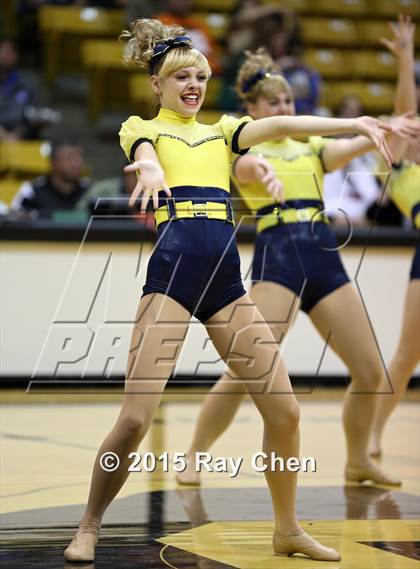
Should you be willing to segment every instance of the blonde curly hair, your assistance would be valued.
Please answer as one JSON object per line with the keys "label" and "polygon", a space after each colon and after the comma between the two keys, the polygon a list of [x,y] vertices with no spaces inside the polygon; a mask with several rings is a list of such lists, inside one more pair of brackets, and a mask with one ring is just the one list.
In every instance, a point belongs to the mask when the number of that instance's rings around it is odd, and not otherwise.
{"label": "blonde curly hair", "polygon": [[273,60],[265,48],[260,48],[254,52],[245,51],[245,60],[238,72],[235,88],[236,92],[242,101],[246,103],[255,103],[259,97],[271,98],[276,96],[279,91],[287,92],[293,98],[292,88],[282,73],[280,68]]}
{"label": "blonde curly hair", "polygon": [[152,60],[155,46],[185,34],[185,30],[177,25],[164,25],[159,20],[143,18],[135,21],[129,25],[130,30],[123,30],[119,37],[120,41],[126,42],[123,53],[123,58],[126,63],[134,63],[139,67],[161,77],[165,76],[181,68],[195,66],[205,73],[208,79],[211,74],[210,66],[205,56],[199,51],[193,47],[191,41],[186,45],[181,45],[171,49],[153,65]]}

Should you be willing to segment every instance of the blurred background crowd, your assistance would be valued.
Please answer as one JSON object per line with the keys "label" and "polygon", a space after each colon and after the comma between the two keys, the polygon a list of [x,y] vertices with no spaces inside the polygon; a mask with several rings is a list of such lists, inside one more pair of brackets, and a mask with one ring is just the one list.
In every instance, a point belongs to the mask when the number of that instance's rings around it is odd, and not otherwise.
{"label": "blurred background crowd", "polygon": [[[294,92],[297,113],[352,117],[363,114],[386,115],[392,113],[397,72],[395,59],[379,40],[390,35],[388,23],[401,13],[410,14],[417,26],[414,45],[420,49],[420,2],[416,0],[121,0],[89,1],[85,0],[3,0],[0,35],[0,212],[4,219],[87,219],[99,198],[122,198],[129,195],[135,182],[134,175],[122,175],[124,162],[118,139],[120,124],[132,113],[150,119],[152,111],[147,75],[124,65],[121,56],[122,46],[116,39],[127,23],[141,17],[156,17],[167,23],[177,23],[186,28],[196,47],[207,55],[213,70],[204,107],[199,117],[202,122],[213,123],[224,113],[240,114],[242,110],[233,88],[237,71],[243,59],[244,50],[264,46],[280,64]],[[356,159],[344,169],[325,177],[325,200],[327,210],[334,219],[338,200],[354,224],[366,224],[374,216],[383,224],[408,226],[391,201],[380,199],[383,189],[375,156],[371,154]],[[416,63],[417,98],[420,103],[420,63]]]}

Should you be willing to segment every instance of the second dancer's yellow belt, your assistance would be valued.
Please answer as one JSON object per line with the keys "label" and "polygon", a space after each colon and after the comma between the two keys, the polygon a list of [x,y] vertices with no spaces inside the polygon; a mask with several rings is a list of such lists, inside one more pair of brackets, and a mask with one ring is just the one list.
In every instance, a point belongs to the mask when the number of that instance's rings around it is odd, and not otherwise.
{"label": "second dancer's yellow belt", "polygon": [[280,224],[285,223],[314,222],[320,222],[328,223],[329,221],[326,215],[319,208],[313,207],[306,207],[308,208],[297,209],[293,208],[287,209],[275,208],[270,212],[260,217],[257,222],[257,232],[259,233],[265,230]]}

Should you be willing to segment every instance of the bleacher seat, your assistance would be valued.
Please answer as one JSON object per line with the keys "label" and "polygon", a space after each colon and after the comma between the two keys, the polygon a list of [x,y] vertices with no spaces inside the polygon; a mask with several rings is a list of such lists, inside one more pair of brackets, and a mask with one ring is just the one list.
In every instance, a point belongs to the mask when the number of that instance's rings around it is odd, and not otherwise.
{"label": "bleacher seat", "polygon": [[20,188],[22,184],[25,180],[21,179],[11,178],[2,178],[0,181],[0,202],[2,202],[8,206],[10,206],[12,202],[14,197]]}
{"label": "bleacher seat", "polygon": [[49,162],[50,144],[45,142],[39,141],[15,140],[17,141],[0,141],[0,170],[1,174],[0,183],[0,201],[4,202],[6,205],[10,205],[14,196],[24,181],[48,173],[50,166]]}
{"label": "bleacher seat", "polygon": [[328,46],[339,47],[352,46],[357,44],[357,34],[355,24],[352,20],[335,18],[328,19],[324,18],[314,18],[302,18],[301,23],[303,41],[306,46]]}
{"label": "bleacher seat", "polygon": [[396,19],[399,14],[408,14],[420,19],[420,4],[419,0],[367,0],[367,2],[370,14],[374,17],[382,17],[392,19]]}
{"label": "bleacher seat", "polygon": [[[117,40],[95,39],[90,40],[85,40],[82,45],[82,58],[83,64],[87,72],[89,82],[88,105],[89,117],[92,122],[95,122],[103,111],[112,76],[111,71],[120,71],[120,83],[122,74],[129,75],[129,71],[137,68],[133,65],[127,65],[123,62],[122,55],[123,46]],[[127,80],[120,85],[122,91],[127,85]],[[127,101],[126,97],[121,101]]]}
{"label": "bleacher seat", "polygon": [[137,104],[138,103],[149,102],[154,96],[151,90],[150,85],[149,75],[146,73],[137,73],[130,76],[129,83],[130,97],[133,102]]}
{"label": "bleacher seat", "polygon": [[355,95],[361,99],[367,113],[375,115],[382,113],[388,113],[392,112],[395,92],[394,86],[386,83],[378,83],[359,81],[344,81],[340,82],[324,82],[321,100],[321,104],[335,110],[341,99],[348,95]]}
{"label": "bleacher seat", "polygon": [[312,2],[311,12],[315,15],[323,16],[348,18],[361,17],[368,15],[368,6],[366,0],[319,0]]}
{"label": "bleacher seat", "polygon": [[353,77],[364,79],[362,78],[373,80],[384,80],[395,81],[397,74],[397,66],[395,58],[387,51],[370,51],[363,50],[359,51],[353,51],[348,54],[349,64],[351,68]]}
{"label": "bleacher seat", "polygon": [[44,5],[39,8],[38,14],[40,33],[44,46],[44,58],[45,72],[48,82],[52,82],[57,72],[60,61],[60,53],[63,49],[63,38],[73,36],[81,38],[98,37],[111,37],[116,38],[125,26],[125,14],[124,10],[115,9],[83,8],[72,6],[60,6]]}
{"label": "bleacher seat", "polygon": [[18,140],[14,141],[0,141],[0,168],[1,172],[8,176],[23,176],[21,175],[35,176],[47,173],[49,169],[49,158],[50,144],[40,141],[25,141]]}
{"label": "bleacher seat", "polygon": [[122,69],[126,67],[122,59],[123,45],[114,40],[108,40],[94,39],[94,40],[85,40],[82,45],[82,59],[84,65],[90,68],[104,68],[109,69],[113,68]]}
{"label": "bleacher seat", "polygon": [[318,71],[323,78],[331,79],[332,78],[344,78],[349,76],[349,72],[346,55],[343,50],[323,48],[307,48],[304,52],[304,61],[306,65]]}
{"label": "bleacher seat", "polygon": [[[383,45],[379,42],[380,38],[391,38],[392,34],[389,28],[387,20],[375,20],[373,21],[365,21],[357,22],[356,25],[359,45],[365,46],[378,47]],[[415,45],[420,47],[420,34],[418,29],[415,38]]]}

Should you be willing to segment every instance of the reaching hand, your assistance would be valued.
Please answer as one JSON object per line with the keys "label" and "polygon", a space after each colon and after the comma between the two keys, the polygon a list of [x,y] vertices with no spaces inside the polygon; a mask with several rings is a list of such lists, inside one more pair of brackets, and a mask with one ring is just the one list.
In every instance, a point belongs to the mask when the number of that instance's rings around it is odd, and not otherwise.
{"label": "reaching hand", "polygon": [[277,202],[284,203],[285,199],[283,189],[283,185],[281,181],[277,178],[275,173],[270,163],[263,158],[258,156],[255,166],[255,172],[256,176],[262,184],[264,184],[267,190]]}
{"label": "reaching hand", "polygon": [[396,57],[406,54],[412,54],[414,49],[414,40],[415,24],[411,22],[411,17],[407,15],[399,15],[397,23],[393,22],[389,22],[389,26],[394,36],[392,40],[381,38],[380,42],[386,46]]}
{"label": "reaching hand", "polygon": [[416,114],[412,111],[411,111],[393,118],[392,118],[389,124],[392,126],[393,133],[401,138],[410,142],[416,139],[420,136],[420,120],[416,119]]}
{"label": "reaching hand", "polygon": [[392,126],[372,117],[367,116],[363,116],[356,119],[358,129],[358,133],[366,136],[371,139],[379,153],[381,154],[389,168],[392,168],[392,155],[386,140],[386,134],[394,131],[393,130]]}
{"label": "reaching hand", "polygon": [[172,195],[165,181],[163,171],[159,164],[151,160],[138,160],[129,165],[124,168],[124,172],[130,172],[139,171],[139,175],[137,183],[130,197],[129,204],[131,208],[134,205],[137,198],[142,194],[143,194],[140,213],[144,214],[151,195],[152,195],[153,205],[156,210],[159,206],[158,195],[159,191],[163,190],[168,196]]}

